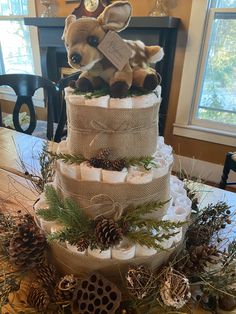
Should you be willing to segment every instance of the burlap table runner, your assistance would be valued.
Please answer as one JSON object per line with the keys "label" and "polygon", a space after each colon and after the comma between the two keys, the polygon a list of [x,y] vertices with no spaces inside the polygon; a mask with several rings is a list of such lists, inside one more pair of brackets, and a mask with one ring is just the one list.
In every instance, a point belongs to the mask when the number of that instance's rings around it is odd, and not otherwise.
{"label": "burlap table runner", "polygon": [[[80,180],[72,178],[62,173],[58,169],[55,181],[57,188],[63,197],[67,197],[72,199],[77,202],[79,206],[85,209],[88,216],[94,218],[100,215],[109,216],[118,219],[122,214],[124,209],[131,205],[137,205],[155,201],[167,201],[170,197],[170,173],[160,178],[153,179],[153,182],[142,184],[118,183],[114,184],[110,183]],[[155,215],[155,219],[160,219],[164,216],[169,205],[167,202],[162,208],[158,209]]]}
{"label": "burlap table runner", "polygon": [[160,103],[156,103],[153,107],[134,109],[118,109],[95,107],[77,105],[69,101],[66,96],[67,105],[68,125],[68,137],[67,142],[69,153],[74,154],[81,154],[88,159],[95,156],[99,149],[109,147],[112,152],[112,159],[124,157],[140,157],[154,154],[157,148],[158,124],[158,115]]}

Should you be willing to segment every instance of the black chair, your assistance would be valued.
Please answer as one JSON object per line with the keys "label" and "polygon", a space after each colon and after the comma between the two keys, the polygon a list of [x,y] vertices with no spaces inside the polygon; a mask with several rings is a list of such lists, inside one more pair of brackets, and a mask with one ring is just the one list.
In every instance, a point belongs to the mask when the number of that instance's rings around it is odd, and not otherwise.
{"label": "black chair", "polygon": [[[27,74],[6,74],[4,75],[0,75],[0,86],[5,85],[11,87],[14,91],[17,97],[17,99],[13,111],[13,122],[15,130],[23,133],[30,134],[34,132],[37,123],[36,118],[36,114],[33,102],[33,97],[35,93],[39,88],[43,88],[44,92],[44,96],[46,100],[47,112],[47,138],[52,141],[53,137],[53,133],[54,111],[56,107],[57,93],[55,84],[49,80],[39,76]],[[23,105],[25,105],[28,107],[30,118],[30,122],[28,128],[24,130],[22,128],[19,121],[19,116],[20,110]]]}
{"label": "black chair", "polygon": [[67,119],[66,110],[66,103],[64,99],[64,88],[68,87],[71,81],[77,80],[81,72],[75,72],[77,73],[73,73],[73,74],[59,80],[56,86],[61,98],[61,110],[58,125],[56,130],[54,139],[56,142],[60,142],[63,136],[66,136],[67,132],[65,129],[65,127]]}
{"label": "black chair", "polygon": [[219,188],[224,189],[225,189],[226,185],[236,185],[236,182],[227,182],[228,177],[230,170],[232,170],[236,172],[236,152],[230,152],[226,154],[226,156],[223,171],[221,179],[219,186]]}

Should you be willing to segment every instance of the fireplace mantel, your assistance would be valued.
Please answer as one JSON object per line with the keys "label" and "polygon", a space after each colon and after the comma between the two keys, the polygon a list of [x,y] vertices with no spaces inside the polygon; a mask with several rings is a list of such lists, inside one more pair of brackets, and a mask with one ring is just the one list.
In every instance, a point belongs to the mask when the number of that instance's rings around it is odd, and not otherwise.
{"label": "fireplace mantel", "polygon": [[[165,55],[164,59],[155,65],[156,69],[160,74],[162,78],[162,102],[160,110],[160,134],[163,134],[166,116],[168,108],[168,102],[173,68],[177,34],[180,19],[172,17],[132,17],[128,28],[121,32],[123,38],[135,40],[142,40],[147,45],[159,45],[163,47]],[[49,78],[51,80],[57,82],[61,76],[60,69],[63,67],[69,67],[67,61],[66,52],[62,38],[61,40],[65,21],[64,16],[59,18],[25,18],[24,21],[26,25],[34,26],[38,28],[39,41],[41,60],[42,75]]]}

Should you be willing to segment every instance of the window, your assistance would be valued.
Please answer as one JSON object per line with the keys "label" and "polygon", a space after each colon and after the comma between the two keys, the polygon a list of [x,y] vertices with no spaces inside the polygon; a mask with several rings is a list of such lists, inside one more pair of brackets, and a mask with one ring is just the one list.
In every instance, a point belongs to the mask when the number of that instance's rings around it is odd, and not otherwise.
{"label": "window", "polygon": [[189,32],[189,37],[187,46],[179,100],[176,121],[174,128],[174,134],[229,145],[236,146],[236,0],[193,0]]}
{"label": "window", "polygon": [[35,73],[34,63],[29,28],[24,25],[23,17],[30,15],[30,7],[27,0],[1,0],[0,5],[0,39],[0,74],[19,73]]}
{"label": "window", "polygon": [[[32,16],[36,16],[34,0],[0,0],[0,74],[20,73],[35,74],[40,74],[40,63],[38,39],[37,34],[37,30],[24,25],[24,17]],[[12,89],[5,87],[0,87],[1,99],[15,100],[15,96],[12,95]],[[38,91],[36,98],[42,99],[42,92]]]}

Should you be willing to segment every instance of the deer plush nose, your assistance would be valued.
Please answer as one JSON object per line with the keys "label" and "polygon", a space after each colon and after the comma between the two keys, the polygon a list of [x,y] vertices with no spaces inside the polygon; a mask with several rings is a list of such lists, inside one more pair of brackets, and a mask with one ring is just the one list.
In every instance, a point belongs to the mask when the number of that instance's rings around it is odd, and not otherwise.
{"label": "deer plush nose", "polygon": [[79,64],[82,58],[82,56],[80,54],[76,53],[77,54],[73,54],[71,57],[71,61],[75,64]]}

